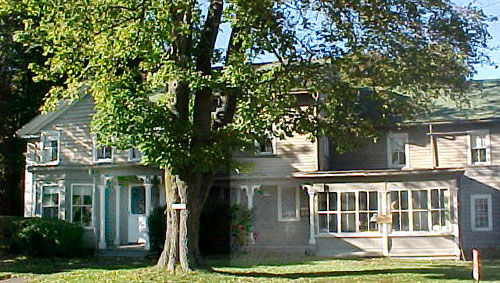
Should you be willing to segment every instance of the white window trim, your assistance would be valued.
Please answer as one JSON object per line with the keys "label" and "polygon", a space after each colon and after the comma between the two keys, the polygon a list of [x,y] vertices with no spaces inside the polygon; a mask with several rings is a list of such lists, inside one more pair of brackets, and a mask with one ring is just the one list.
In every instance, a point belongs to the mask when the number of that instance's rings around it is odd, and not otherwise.
{"label": "white window trim", "polygon": [[[409,140],[408,133],[389,133],[387,136],[387,156],[388,168],[410,168],[410,159]],[[403,165],[396,165],[392,164],[392,154],[391,141],[390,143],[391,138],[401,138],[405,139],[405,164]]]}
{"label": "white window trim", "polygon": [[[445,235],[449,235],[453,234],[453,218],[454,212],[452,192],[451,188],[447,187],[429,187],[427,188],[417,188],[413,189],[403,188],[394,188],[389,190],[387,198],[388,204],[389,206],[390,199],[390,192],[395,191],[405,191],[405,190],[409,192],[409,207],[408,211],[409,217],[409,231],[395,231],[391,229],[389,236],[430,236]],[[443,189],[448,190],[447,198],[449,218],[448,220],[447,227],[448,230],[438,231],[433,231],[431,223],[432,219],[431,206],[430,191],[435,189],[439,190]],[[427,190],[428,198],[427,197],[428,207],[427,209],[428,213],[428,223],[429,231],[413,231],[413,211],[412,191],[417,191],[420,190]],[[391,212],[390,207],[389,207],[387,213],[390,214]]]}
{"label": "white window trim", "polygon": [[[319,198],[315,197],[315,225],[316,237],[340,237],[338,238],[347,237],[377,237],[382,235],[381,230],[381,225],[378,225],[378,231],[366,231],[362,232],[358,231],[354,232],[339,232],[335,233],[329,232],[319,232],[319,217],[318,202]],[[336,192],[338,200],[340,200],[340,193],[347,193],[351,192],[355,193],[355,204],[356,226],[357,230],[359,226],[359,191],[373,192],[377,192],[378,204],[377,214],[380,215],[382,210],[381,203],[381,191],[368,186],[366,187],[354,187],[350,189],[336,189],[332,191],[323,191],[326,192]],[[341,219],[340,214],[342,213],[340,209],[340,201],[338,201],[337,219],[339,227]]]}
{"label": "white window trim", "polygon": [[138,157],[132,157],[132,153],[134,149],[132,148],[128,150],[128,162],[140,162],[142,157],[142,152],[140,150],[136,149],[140,154],[141,156],[137,158]]}
{"label": "white window trim", "polygon": [[58,206],[57,204],[58,210],[58,217],[57,219],[64,219],[62,218],[61,218],[62,212],[62,205],[61,207],[62,200],[61,195],[62,189],[60,185],[61,184],[55,183],[44,183],[46,184],[42,184],[41,187],[40,194],[41,192],[40,201],[40,217],[43,218],[44,218],[43,212],[44,210],[43,200],[44,194],[44,187],[57,187],[58,201]]}
{"label": "white window trim", "polygon": [[[57,131],[52,130],[48,131],[41,131],[40,134],[40,143],[39,160],[38,165],[59,165],[60,163],[61,151],[60,153],[61,145],[61,135],[60,131]],[[44,150],[44,136],[57,136],[57,160],[48,162],[44,162],[42,159],[43,154]]]}
{"label": "white window trim", "polygon": [[[474,231],[484,231],[488,232],[493,230],[492,223],[492,199],[491,194],[472,194],[471,197],[471,230]],[[488,209],[488,227],[486,228],[477,228],[475,224],[475,200],[477,199],[487,199]]]}
{"label": "white window trim", "polygon": [[281,186],[277,186],[278,216],[278,222],[293,222],[300,221],[300,189],[298,186],[291,186],[286,188],[290,188],[293,187],[295,190],[295,201],[296,199],[295,208],[295,217],[283,217],[282,212],[282,197],[283,189]]}
{"label": "white window trim", "polygon": [[[409,191],[411,196],[411,191],[418,190],[427,190],[428,194],[433,189],[448,189],[448,205],[449,217],[448,230],[444,231],[413,231],[412,215],[409,219],[410,231],[395,231],[391,230],[389,234],[392,237],[417,236],[430,236],[453,235],[453,222],[454,208],[451,188],[445,187],[430,187],[415,189],[410,189],[402,187],[400,188],[392,188],[386,192],[384,189],[374,188],[367,184],[365,186],[357,187],[353,184],[351,188],[336,189],[332,192],[337,192],[338,194],[348,192],[356,192],[356,213],[359,213],[359,200],[358,191],[378,191],[378,210],[377,212],[379,215],[383,213],[382,202],[384,199],[381,194],[387,194],[387,202],[390,202],[390,191],[400,191],[404,190]],[[319,233],[318,197],[315,197],[314,206],[315,204],[315,237],[321,238],[334,237],[341,238],[348,237],[381,237],[382,235],[381,225],[379,225],[378,231],[355,232]],[[409,206],[409,212],[413,212],[411,208],[412,204],[410,195]],[[390,214],[391,211],[388,203],[386,214]],[[428,202],[431,202],[430,198],[428,198]],[[431,210],[429,207],[428,209],[429,213]],[[331,192],[327,190],[326,190],[324,192]],[[356,224],[356,228],[360,225]],[[390,223],[389,226],[393,226]]]}
{"label": "white window trim", "polygon": [[254,141],[254,144],[257,149],[258,149],[257,154],[257,155],[262,156],[275,156],[276,154],[276,138],[270,137],[269,138],[271,141],[272,147],[272,151],[270,152],[261,152],[260,149],[260,144],[258,141]]}
{"label": "white window trim", "polygon": [[[468,164],[472,166],[479,165],[491,165],[491,147],[490,134],[489,130],[476,130],[472,131],[467,131],[467,152]],[[473,162],[472,159],[472,137],[474,136],[478,136],[481,135],[485,135],[487,144],[486,147],[486,161],[484,162]]]}
{"label": "white window trim", "polygon": [[91,225],[89,226],[82,226],[82,228],[87,229],[93,229],[94,225],[94,194],[95,188],[94,184],[88,183],[73,183],[72,185],[71,183],[70,200],[70,222],[73,223],[73,189],[75,185],[78,186],[90,186],[91,188],[91,195],[92,201],[91,212],[92,210]]}
{"label": "white window trim", "polygon": [[95,164],[106,163],[114,163],[115,149],[114,147],[111,147],[111,158],[99,159],[97,159],[97,148],[102,146],[96,144],[94,140],[93,147],[93,160]]}

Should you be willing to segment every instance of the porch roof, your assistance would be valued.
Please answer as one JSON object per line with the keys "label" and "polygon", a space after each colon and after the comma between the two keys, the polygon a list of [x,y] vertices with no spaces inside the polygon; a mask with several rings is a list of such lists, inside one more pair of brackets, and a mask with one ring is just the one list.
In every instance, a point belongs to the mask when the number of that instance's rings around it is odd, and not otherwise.
{"label": "porch roof", "polygon": [[466,170],[463,168],[439,168],[435,169],[416,169],[406,170],[390,169],[368,170],[357,170],[335,171],[323,171],[303,172],[299,172],[293,173],[293,177],[301,179],[314,178],[321,178],[344,177],[365,177],[388,176],[410,175],[429,174],[456,173],[463,172]]}

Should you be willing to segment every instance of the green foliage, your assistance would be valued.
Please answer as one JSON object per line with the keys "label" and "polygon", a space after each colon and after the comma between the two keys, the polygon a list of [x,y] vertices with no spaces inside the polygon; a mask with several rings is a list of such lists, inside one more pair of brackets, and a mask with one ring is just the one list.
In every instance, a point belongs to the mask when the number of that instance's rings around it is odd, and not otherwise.
{"label": "green foliage", "polygon": [[15,234],[16,236],[18,226],[16,222],[23,218],[12,216],[0,216],[0,251],[3,250],[5,251],[10,250],[13,248],[13,241]]}
{"label": "green foliage", "polygon": [[232,205],[231,208],[231,243],[231,251],[236,251],[241,250],[243,246],[249,243],[249,239],[251,230],[251,212],[246,208],[240,205]]}
{"label": "green foliage", "polygon": [[[64,0],[49,1],[33,0],[0,0],[0,15],[21,11],[26,14],[24,28],[16,34],[16,40],[31,48],[43,48],[43,53],[48,59],[46,63],[34,62],[30,67],[37,75],[36,80],[54,82],[62,79],[62,85],[52,88],[46,98],[45,110],[54,109],[60,99],[77,100],[84,91],[91,94],[96,104],[92,128],[101,143],[114,145],[121,149],[136,147],[145,153],[144,162],[172,170],[174,174],[185,172],[211,172],[216,165],[231,168],[231,151],[251,148],[254,141],[268,135],[284,138],[294,133],[331,136],[338,151],[352,150],[356,138],[377,137],[376,126],[390,122],[392,117],[406,116],[423,109],[436,97],[446,95],[458,98],[466,86],[465,80],[474,72],[473,63],[489,63],[484,51],[489,35],[486,30],[487,18],[478,7],[458,8],[448,1],[292,1],[210,1],[209,10],[205,1],[184,0],[178,1],[95,0],[79,2]],[[215,50],[214,45],[221,24],[231,25],[230,41],[227,47]],[[300,107],[291,90],[307,90],[313,98],[313,107]],[[379,110],[366,115],[361,92],[367,88],[371,90],[373,105]],[[263,54],[271,54],[277,59],[275,64],[254,65]]]}
{"label": "green foliage", "polygon": [[153,210],[148,219],[149,223],[148,228],[149,226],[149,237],[151,250],[161,252],[163,249],[166,234],[166,217],[165,213],[166,209],[166,205],[162,207],[158,207]]}
{"label": "green foliage", "polygon": [[63,220],[54,219],[28,218],[16,222],[17,230],[14,236],[13,243],[18,250],[27,255],[43,257],[54,256],[68,257],[82,255],[81,240],[83,233],[83,228]]}

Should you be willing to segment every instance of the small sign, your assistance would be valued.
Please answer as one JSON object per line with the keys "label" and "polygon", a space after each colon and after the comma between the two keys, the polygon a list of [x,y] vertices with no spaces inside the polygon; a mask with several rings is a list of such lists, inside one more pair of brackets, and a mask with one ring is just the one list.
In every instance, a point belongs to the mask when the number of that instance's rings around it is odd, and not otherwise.
{"label": "small sign", "polygon": [[171,207],[173,208],[171,209],[181,210],[185,210],[186,208],[186,204],[184,203],[173,203]]}
{"label": "small sign", "polygon": [[392,222],[392,214],[387,214],[389,215],[377,215],[376,221],[378,222],[376,223],[383,224],[391,224]]}

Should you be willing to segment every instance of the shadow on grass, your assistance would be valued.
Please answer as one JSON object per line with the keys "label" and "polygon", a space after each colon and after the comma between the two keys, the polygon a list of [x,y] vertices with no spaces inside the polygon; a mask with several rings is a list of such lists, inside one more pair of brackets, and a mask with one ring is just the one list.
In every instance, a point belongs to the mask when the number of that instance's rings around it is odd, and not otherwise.
{"label": "shadow on grass", "polygon": [[95,270],[119,270],[140,268],[154,265],[154,262],[145,260],[127,259],[103,258],[90,257],[80,258],[34,258],[15,256],[5,256],[0,258],[0,279],[3,277],[11,277],[8,275],[16,274],[20,275],[25,274],[51,274],[61,272],[76,270],[92,269]]}
{"label": "shadow on grass", "polygon": [[[352,279],[359,279],[360,276],[366,276],[407,275],[409,279],[415,276],[432,280],[471,280],[471,271],[470,267],[466,266],[445,265],[437,263],[430,263],[419,268],[403,268],[405,261],[401,261],[401,268],[395,267],[393,269],[385,268],[377,269],[355,270],[328,271],[308,272],[294,272],[282,273],[242,271],[243,272],[225,271],[215,271],[216,273],[239,277],[245,277],[277,279],[334,279],[330,277],[358,277]],[[484,264],[483,271],[482,281],[492,281],[496,282],[500,281],[500,261]],[[300,265],[296,268],[300,271]],[[308,264],[304,262],[303,264]]]}

